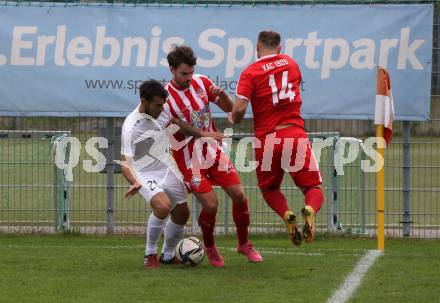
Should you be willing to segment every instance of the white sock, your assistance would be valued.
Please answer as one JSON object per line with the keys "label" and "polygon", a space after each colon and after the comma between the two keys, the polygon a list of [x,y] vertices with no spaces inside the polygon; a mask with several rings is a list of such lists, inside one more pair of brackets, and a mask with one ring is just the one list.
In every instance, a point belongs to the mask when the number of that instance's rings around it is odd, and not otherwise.
{"label": "white sock", "polygon": [[166,222],[166,220],[162,220],[158,218],[152,213],[151,213],[148,220],[147,227],[147,233],[146,248],[145,255],[153,254],[157,254],[157,249],[158,243]]}
{"label": "white sock", "polygon": [[174,251],[176,246],[178,242],[181,238],[184,232],[184,225],[178,225],[171,220],[171,218],[170,217],[167,221],[164,231],[164,244],[162,249],[162,253],[164,256],[164,260],[168,261],[174,257]]}

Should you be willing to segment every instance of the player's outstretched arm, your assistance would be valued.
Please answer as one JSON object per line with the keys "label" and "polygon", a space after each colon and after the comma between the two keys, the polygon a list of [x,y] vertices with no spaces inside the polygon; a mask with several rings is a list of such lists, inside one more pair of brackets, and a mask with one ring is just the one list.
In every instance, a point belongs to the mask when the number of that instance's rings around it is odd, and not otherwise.
{"label": "player's outstretched arm", "polygon": [[238,97],[233,105],[232,112],[229,118],[232,124],[236,124],[240,123],[243,119],[246,112],[246,109],[249,102],[247,99],[239,97]]}
{"label": "player's outstretched arm", "polygon": [[133,174],[131,168],[130,170],[131,164],[133,159],[132,158],[121,155],[121,169],[122,173],[125,178],[131,185],[127,192],[125,193],[125,197],[128,198],[133,196],[140,190],[141,186],[141,185],[137,180]]}
{"label": "player's outstretched arm", "polygon": [[205,137],[212,138],[217,141],[223,139],[224,135],[221,133],[215,132],[203,131],[198,128],[193,127],[189,126],[183,121],[173,117],[171,120],[171,123],[175,124],[180,127],[180,130],[186,135],[187,135],[195,137]]}

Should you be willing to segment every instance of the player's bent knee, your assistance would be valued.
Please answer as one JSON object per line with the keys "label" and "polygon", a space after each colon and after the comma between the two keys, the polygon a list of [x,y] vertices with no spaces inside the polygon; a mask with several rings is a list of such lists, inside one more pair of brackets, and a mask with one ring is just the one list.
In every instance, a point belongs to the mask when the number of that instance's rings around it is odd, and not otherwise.
{"label": "player's bent knee", "polygon": [[150,205],[154,214],[159,218],[162,219],[166,218],[170,213],[171,207],[171,203],[165,193],[157,193],[150,201]]}
{"label": "player's bent knee", "polygon": [[211,202],[207,203],[203,206],[203,207],[207,213],[214,214],[217,212],[218,205],[216,204],[218,203],[214,203]]}
{"label": "player's bent knee", "polygon": [[246,197],[243,189],[241,185],[234,185],[232,186],[225,189],[225,190],[234,203],[243,203],[246,199]]}
{"label": "player's bent knee", "polygon": [[197,194],[196,196],[203,208],[207,213],[214,214],[217,212],[218,202],[215,193],[211,191],[211,192]]}
{"label": "player's bent knee", "polygon": [[246,199],[244,191],[242,189],[238,191],[233,195],[232,199],[234,203],[240,203],[238,204],[244,203],[244,202]]}

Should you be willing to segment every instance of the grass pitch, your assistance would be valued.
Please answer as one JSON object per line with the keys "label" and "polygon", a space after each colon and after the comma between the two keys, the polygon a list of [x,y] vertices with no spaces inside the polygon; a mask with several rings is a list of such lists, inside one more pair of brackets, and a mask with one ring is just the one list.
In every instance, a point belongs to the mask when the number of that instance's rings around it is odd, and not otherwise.
{"label": "grass pitch", "polygon": [[[217,243],[225,259],[226,268],[211,268],[206,259],[201,265],[192,268],[181,266],[163,266],[157,271],[145,270],[142,265],[144,248],[144,237],[124,236],[108,236],[104,237],[75,235],[0,235],[0,302],[195,302],[325,302],[355,266],[360,257],[369,249],[375,249],[375,240],[360,238],[342,238],[321,236],[312,244],[294,248],[283,235],[251,237],[253,241],[264,257],[264,263],[252,264],[234,251],[235,237],[218,237]],[[440,266],[437,254],[440,249],[440,241],[405,240],[388,240],[386,244],[386,252],[367,274],[364,282],[351,302],[402,302],[412,298],[416,301],[435,302],[435,295],[440,278],[436,271]]]}

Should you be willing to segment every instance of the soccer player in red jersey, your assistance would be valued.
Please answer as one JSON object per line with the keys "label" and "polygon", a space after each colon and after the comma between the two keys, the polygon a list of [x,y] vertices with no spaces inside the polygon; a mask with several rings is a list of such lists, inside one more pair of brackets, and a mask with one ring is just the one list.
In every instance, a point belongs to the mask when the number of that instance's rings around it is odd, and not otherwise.
{"label": "soccer player in red jersey", "polygon": [[[256,172],[259,187],[268,205],[285,221],[290,238],[294,244],[300,245],[303,238],[307,244],[312,242],[314,237],[314,217],[323,204],[324,198],[321,187],[322,179],[311,149],[300,112],[302,102],[300,94],[300,84],[302,77],[298,64],[290,57],[280,53],[280,35],[273,31],[261,31],[258,36],[257,49],[258,60],[249,66],[241,73],[237,88],[237,99],[234,104],[231,119],[233,123],[238,123],[243,119],[248,103],[251,104],[254,120],[255,136],[262,145],[256,147],[255,155],[258,165]],[[301,210],[304,218],[304,227],[301,234],[298,230],[295,213],[289,210],[287,201],[280,189],[285,169],[289,172],[295,183],[301,190],[305,196],[305,207]],[[291,163],[296,163],[292,170]]]}
{"label": "soccer player in red jersey", "polygon": [[[173,150],[173,155],[189,190],[193,192],[203,207],[199,217],[199,224],[202,231],[203,239],[209,261],[215,267],[224,267],[224,260],[215,245],[214,232],[218,201],[211,185],[220,185],[233,201],[233,218],[236,225],[238,240],[237,250],[240,254],[244,254],[252,262],[261,262],[263,258],[248,239],[249,213],[248,203],[237,172],[227,156],[222,150],[219,144],[200,144],[191,138],[182,149]],[[224,112],[231,112],[233,104],[231,98],[220,88],[214,85],[210,79],[202,75],[194,73],[197,58],[191,48],[186,46],[177,46],[168,54],[167,58],[173,79],[165,86],[169,93],[167,101],[169,105],[172,116],[186,122],[190,126],[197,127],[204,131],[216,131],[211,117],[210,102],[215,102]],[[183,133],[177,133],[175,139],[179,142],[184,142],[186,138]],[[210,165],[204,165],[210,161]]]}

